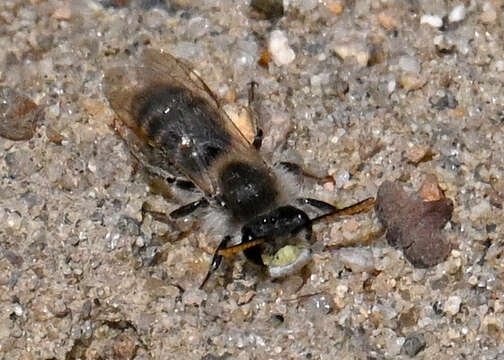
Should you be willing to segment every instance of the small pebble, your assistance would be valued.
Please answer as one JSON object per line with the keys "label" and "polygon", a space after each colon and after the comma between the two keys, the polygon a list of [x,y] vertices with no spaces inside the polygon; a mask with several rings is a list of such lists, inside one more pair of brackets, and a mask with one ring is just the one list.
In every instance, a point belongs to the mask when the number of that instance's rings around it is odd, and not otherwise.
{"label": "small pebble", "polygon": [[38,116],[40,112],[38,106],[32,100],[13,89],[8,87],[0,87],[0,136],[4,137],[11,140],[28,140],[32,138],[34,134]]}
{"label": "small pebble", "polygon": [[126,333],[122,333],[113,339],[113,346],[112,346],[115,359],[122,360],[131,359],[135,358],[136,353],[138,345],[135,337]]}
{"label": "small pebble", "polygon": [[336,294],[339,298],[343,298],[348,292],[348,286],[341,284],[336,287]]}
{"label": "small pebble", "polygon": [[479,203],[474,206],[471,207],[470,219],[473,221],[477,221],[477,220],[488,216],[491,214],[492,210],[491,206],[488,200],[484,199],[486,200],[481,200]]}
{"label": "small pebble", "polygon": [[416,90],[422,88],[425,84],[427,81],[419,75],[412,73],[403,73],[399,78],[399,83],[405,90],[410,91]]}
{"label": "small pebble", "polygon": [[66,4],[67,5],[63,5],[60,7],[56,8],[52,15],[53,18],[57,20],[68,20],[70,19],[72,15],[72,11],[71,10],[70,5]]}
{"label": "small pebble", "polygon": [[390,94],[395,91],[395,90],[397,86],[397,82],[394,80],[390,80],[387,84],[387,90],[389,94]]}
{"label": "small pebble", "polygon": [[429,147],[427,146],[418,145],[414,145],[407,151],[406,156],[409,162],[416,165],[417,164],[432,157],[433,153]]}
{"label": "small pebble", "polygon": [[96,173],[97,169],[97,167],[96,163],[94,159],[90,159],[88,162],[88,167],[87,165],[88,170],[92,173]]}
{"label": "small pebble", "polygon": [[494,233],[496,231],[497,227],[497,225],[495,224],[487,224],[485,228],[486,228],[487,233]]}
{"label": "small pebble", "polygon": [[472,286],[474,287],[475,286],[478,284],[478,277],[474,275],[473,275],[468,279],[468,283]]}
{"label": "small pebble", "polygon": [[138,236],[135,241],[135,245],[136,247],[141,248],[145,245],[145,242],[142,236]]}
{"label": "small pebble", "polygon": [[497,12],[491,1],[488,1],[483,4],[482,8],[483,12],[480,16],[481,21],[488,24],[490,23],[494,23],[497,19]]}
{"label": "small pebble", "polygon": [[370,58],[370,51],[366,44],[355,41],[346,41],[342,42],[339,42],[334,45],[333,48],[337,55],[344,60],[351,58],[355,59],[358,65],[363,66],[361,67],[367,66]]}
{"label": "small pebble", "polygon": [[70,310],[66,305],[61,299],[56,299],[50,304],[49,308],[50,312],[55,316],[59,318],[62,318],[66,316],[70,313]]}
{"label": "small pebble", "polygon": [[267,68],[272,59],[270,58],[272,57],[270,52],[267,47],[265,47],[261,49],[260,53],[260,57],[258,61],[258,64],[263,67],[266,68]]}
{"label": "small pebble", "polygon": [[401,348],[401,353],[406,355],[410,357],[414,357],[415,356],[426,347],[426,343],[425,338],[423,334],[415,334],[413,335],[409,335],[405,340]]}
{"label": "small pebble", "polygon": [[458,102],[452,92],[448,90],[441,90],[436,92],[436,94],[430,97],[429,101],[433,109],[439,110],[440,111],[446,109],[454,109],[458,107]]}
{"label": "small pebble", "polygon": [[350,173],[347,171],[343,171],[334,176],[335,182],[335,186],[338,188],[342,188],[350,179]]}
{"label": "small pebble", "polygon": [[332,182],[325,182],[323,185],[323,186],[325,190],[330,192],[334,191],[334,183]]}
{"label": "small pebble", "polygon": [[459,22],[463,20],[465,18],[466,14],[466,9],[464,4],[459,4],[454,7],[450,13],[448,17],[448,19],[450,23]]}
{"label": "small pebble", "polygon": [[195,18],[191,18],[188,24],[188,36],[190,36],[190,38],[196,39],[201,37],[205,35],[209,30],[210,26],[209,22],[206,18],[202,17],[193,17]]}
{"label": "small pebble", "polygon": [[421,197],[425,201],[436,201],[441,200],[444,196],[442,191],[439,187],[438,181],[436,176],[432,174],[428,174],[425,179],[420,190]]}
{"label": "small pebble", "polygon": [[192,289],[190,290],[189,290],[184,293],[182,301],[183,301],[184,305],[201,305],[202,302],[207,299],[207,293],[199,289]]}
{"label": "small pebble", "polygon": [[251,7],[262,15],[269,20],[282,17],[284,13],[284,9],[283,0],[253,0],[249,3]]}
{"label": "small pebble", "polygon": [[420,22],[422,24],[427,24],[431,26],[436,28],[440,28],[443,24],[443,21],[441,17],[437,15],[435,15],[426,14],[422,16]]}
{"label": "small pebble", "polygon": [[8,216],[7,218],[6,225],[11,228],[15,230],[19,230],[21,226],[22,218],[17,212],[11,212]]}
{"label": "small pebble", "polygon": [[495,62],[495,67],[498,72],[504,72],[504,60],[499,60]]}
{"label": "small pebble", "polygon": [[342,227],[343,232],[352,232],[350,233],[356,232],[359,228],[360,227],[359,222],[358,222],[353,218],[352,218],[344,221]]}
{"label": "small pebble", "polygon": [[400,68],[404,71],[418,74],[420,71],[420,65],[418,61],[415,57],[411,56],[402,56],[399,58],[399,62],[398,64]]}
{"label": "small pebble", "polygon": [[451,315],[455,315],[459,312],[462,301],[460,297],[458,296],[450,296],[444,305],[443,310],[447,313]]}
{"label": "small pebble", "polygon": [[344,7],[344,1],[342,0],[330,0],[326,2],[325,1],[326,6],[330,13],[334,14],[335,15],[339,15],[343,13]]}
{"label": "small pebble", "polygon": [[15,303],[17,304],[14,304],[13,308],[14,312],[17,316],[22,316],[24,311],[23,312],[23,307],[19,304]]}
{"label": "small pebble", "polygon": [[384,12],[386,11],[382,12],[378,15],[378,21],[382,27],[388,30],[392,30],[398,27],[398,23],[397,18],[392,12]]}
{"label": "small pebble", "polygon": [[317,0],[293,0],[295,1],[289,0],[293,2],[291,2],[291,6],[295,7],[300,10],[301,13],[310,13],[308,12],[314,11],[315,7],[318,5],[319,1]]}
{"label": "small pebble", "polygon": [[256,292],[252,290],[249,291],[243,294],[240,294],[240,295],[237,302],[238,305],[243,305],[249,303],[256,294]]}
{"label": "small pebble", "polygon": [[366,248],[341,248],[336,253],[338,260],[345,266],[351,269],[355,273],[372,271],[375,267],[373,254],[371,250]]}
{"label": "small pebble", "polygon": [[269,41],[268,46],[269,51],[272,55],[273,60],[277,66],[287,65],[294,61],[296,56],[293,50],[289,45],[287,36],[285,32],[280,30],[276,30],[271,33]]}

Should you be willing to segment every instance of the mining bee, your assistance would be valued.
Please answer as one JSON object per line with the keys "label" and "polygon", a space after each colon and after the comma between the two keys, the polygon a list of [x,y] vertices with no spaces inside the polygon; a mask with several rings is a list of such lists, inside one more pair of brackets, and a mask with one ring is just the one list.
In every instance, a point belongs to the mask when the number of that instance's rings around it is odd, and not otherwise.
{"label": "mining bee", "polygon": [[[154,50],[145,50],[138,66],[110,68],[105,74],[104,83],[105,95],[126,131],[120,133],[134,155],[147,172],[167,181],[194,184],[194,189],[200,193],[200,197],[170,213],[172,219],[184,217],[196,211],[216,214],[220,219],[225,219],[226,231],[215,251],[209,270],[200,287],[204,286],[211,274],[217,270],[223,257],[241,252],[253,263],[267,267],[272,277],[281,277],[298,270],[311,260],[312,224],[329,216],[349,215],[369,209],[374,203],[374,198],[369,198],[346,208],[338,209],[327,203],[309,198],[296,198],[284,181],[285,172],[296,165],[285,163],[277,167],[268,165],[259,153],[263,132],[258,128],[254,141],[248,141],[220,106],[218,100],[198,75],[185,63],[166,53]],[[320,213],[309,218],[307,207]]]}

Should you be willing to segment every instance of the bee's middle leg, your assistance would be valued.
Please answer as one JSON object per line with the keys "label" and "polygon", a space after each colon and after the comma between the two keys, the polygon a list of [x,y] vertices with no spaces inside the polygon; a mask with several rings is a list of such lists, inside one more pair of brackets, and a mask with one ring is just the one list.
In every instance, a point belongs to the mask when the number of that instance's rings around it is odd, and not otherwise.
{"label": "bee's middle leg", "polygon": [[200,199],[182,206],[171,212],[169,215],[172,219],[176,219],[187,216],[191,214],[198,209],[207,207],[209,205],[208,201],[204,198],[200,198]]}
{"label": "bee's middle leg", "polygon": [[149,203],[145,202],[142,207],[142,216],[145,216],[147,214],[151,215],[156,221],[162,222],[168,224],[174,224],[174,220],[187,216],[191,214],[198,209],[208,206],[208,201],[204,198],[200,198],[200,199],[182,206],[167,214],[163,212],[154,210],[150,207]]}

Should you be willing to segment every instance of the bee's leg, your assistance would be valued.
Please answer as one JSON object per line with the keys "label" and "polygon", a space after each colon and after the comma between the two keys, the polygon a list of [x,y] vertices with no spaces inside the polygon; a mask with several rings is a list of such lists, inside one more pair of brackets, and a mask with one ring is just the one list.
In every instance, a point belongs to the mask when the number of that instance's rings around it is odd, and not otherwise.
{"label": "bee's leg", "polygon": [[376,202],[376,198],[371,197],[351,205],[344,208],[338,209],[334,208],[334,210],[322,215],[316,217],[310,220],[314,223],[327,217],[336,216],[349,216],[368,211],[373,208]]}
{"label": "bee's leg", "polygon": [[334,181],[333,177],[328,175],[326,176],[319,176],[315,175],[304,169],[299,165],[291,162],[281,162],[276,165],[278,165],[287,171],[292,173],[299,177],[301,176],[305,177],[310,178],[323,183],[330,182],[334,182]]}
{"label": "bee's leg", "polygon": [[310,220],[310,222],[306,224],[306,230],[305,237],[306,241],[310,242],[311,244],[312,240],[313,230],[312,226],[312,222]]}
{"label": "bee's leg", "polygon": [[225,236],[219,245],[214,253],[212,261],[208,272],[204,279],[199,288],[202,289],[210,277],[212,273],[216,271],[220,265],[222,261],[223,255],[220,254],[220,250],[224,249],[227,245],[231,238],[229,235]]}
{"label": "bee's leg", "polygon": [[175,210],[171,212],[169,216],[173,219],[177,219],[189,215],[199,208],[206,207],[210,204],[208,202],[205,198],[201,198],[201,199],[195,201],[188,204],[182,206]]}
{"label": "bee's leg", "polygon": [[255,97],[255,89],[258,85],[258,83],[254,81],[249,82],[248,101],[248,107],[252,122],[252,124],[256,132],[252,145],[258,150],[260,149],[262,144],[263,138],[263,130],[258,126],[257,121],[256,111],[254,109],[254,103],[256,102]]}
{"label": "bee's leg", "polygon": [[243,251],[246,258],[253,263],[257,265],[264,266],[264,262],[263,262],[261,254],[262,254],[262,250],[260,246],[253,246],[253,247],[246,249]]}
{"label": "bee's leg", "polygon": [[262,129],[258,128],[256,128],[256,134],[254,138],[253,143],[252,145],[258,150],[261,148],[263,139],[263,133]]}
{"label": "bee's leg", "polygon": [[256,238],[250,237],[246,234],[243,234],[241,241],[239,244],[224,248],[220,248],[218,251],[218,254],[227,257],[243,251],[248,260],[258,265],[264,265],[263,261],[261,256],[262,250],[260,245],[265,242],[265,238]]}
{"label": "bee's leg", "polygon": [[144,215],[147,214],[151,215],[156,221],[162,222],[168,224],[173,224],[174,222],[173,220],[189,215],[193,212],[199,208],[202,208],[208,206],[208,201],[203,198],[198,200],[182,206],[173,211],[168,215],[163,212],[153,210],[150,206],[148,202],[144,202],[142,206],[142,216],[146,216]]}
{"label": "bee's leg", "polygon": [[152,171],[146,170],[148,171],[144,171],[145,176],[150,188],[150,191],[154,193],[159,194],[166,198],[176,198],[180,195],[178,195],[181,191],[194,193],[198,190],[195,184],[191,181],[181,177],[168,175],[169,174],[157,174]]}
{"label": "bee's leg", "polygon": [[152,209],[148,202],[144,202],[141,209],[142,215],[142,224],[145,219],[146,214],[148,214],[155,220],[162,223],[167,224],[170,228],[167,232],[160,234],[153,234],[153,239],[155,238],[163,241],[163,243],[168,242],[172,243],[180,240],[186,237],[190,232],[189,230],[182,227],[172,218],[164,212]]}
{"label": "bee's leg", "polygon": [[337,208],[330,204],[326,202],[311,198],[299,198],[295,201],[300,205],[309,205],[315,208],[325,212],[332,212],[337,211]]}
{"label": "bee's leg", "polygon": [[152,209],[150,204],[148,202],[144,202],[142,206],[141,212],[142,214],[142,223],[145,218],[146,213],[147,214],[151,215],[151,217],[157,221],[167,224],[171,224],[175,223],[173,221],[166,213],[158,211]]}
{"label": "bee's leg", "polygon": [[179,189],[187,191],[196,191],[197,189],[196,185],[191,181],[187,180],[177,179],[174,182],[174,183]]}

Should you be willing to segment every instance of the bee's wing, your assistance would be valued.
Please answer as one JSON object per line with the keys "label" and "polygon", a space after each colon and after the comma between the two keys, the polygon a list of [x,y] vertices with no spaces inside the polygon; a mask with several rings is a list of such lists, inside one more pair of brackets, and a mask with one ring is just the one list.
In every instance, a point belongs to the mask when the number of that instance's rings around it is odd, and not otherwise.
{"label": "bee's wing", "polygon": [[[143,61],[139,66],[110,68],[106,73],[104,80],[104,92],[111,106],[125,125],[132,130],[138,141],[135,143],[143,142],[144,146],[138,146],[132,150],[142,152],[147,166],[156,167],[169,173],[175,169],[185,175],[207,194],[214,194],[218,191],[215,171],[211,165],[214,160],[213,154],[233,154],[242,158],[250,158],[250,153],[255,154],[255,150],[225,113],[220,108],[215,98],[203,81],[186,65],[168,54],[150,50],[144,52]],[[146,103],[160,94],[155,91],[163,88],[172,88],[185,89],[188,94],[193,94],[195,101],[176,102],[168,104],[157,103],[158,107],[162,105],[172,111],[169,116],[163,116],[160,112],[153,131],[152,120],[142,119],[143,113],[139,108],[139,103]],[[166,136],[171,136],[170,140],[166,142]]]}
{"label": "bee's wing", "polygon": [[[190,66],[166,52],[162,52],[154,49],[145,49],[142,55],[143,64],[159,75],[163,78],[173,81],[206,99],[216,110],[221,108],[217,98],[206,84],[193,70]],[[218,119],[221,123],[220,125],[228,131],[236,142],[238,142],[248,150],[252,146],[246,138],[223,110],[218,110],[222,116]]]}
{"label": "bee's wing", "polygon": [[142,54],[143,64],[157,73],[161,74],[181,84],[200,95],[206,95],[208,100],[218,107],[220,106],[217,98],[204,82],[193,70],[189,65],[178,59],[168,53],[152,49],[145,49]]}

